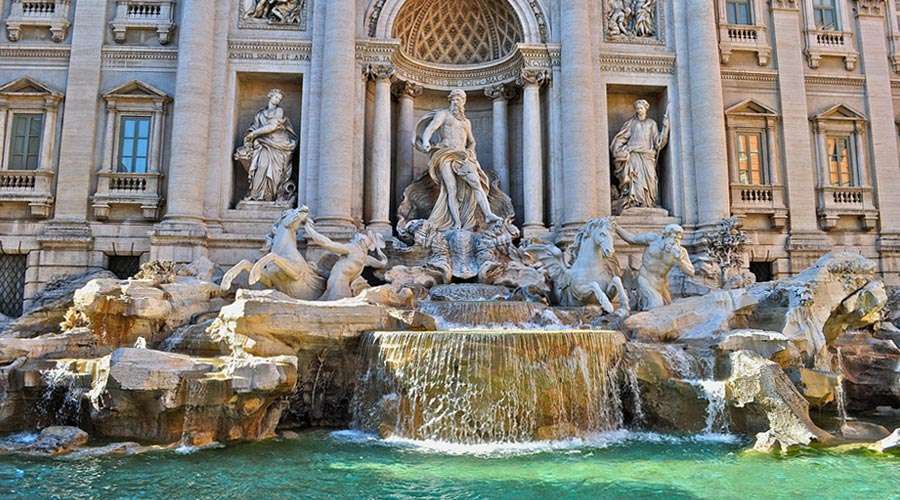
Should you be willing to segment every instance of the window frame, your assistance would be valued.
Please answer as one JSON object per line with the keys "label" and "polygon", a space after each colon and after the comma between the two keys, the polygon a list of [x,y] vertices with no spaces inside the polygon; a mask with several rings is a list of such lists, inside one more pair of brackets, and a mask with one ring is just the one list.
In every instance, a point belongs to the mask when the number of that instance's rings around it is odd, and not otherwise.
{"label": "window frame", "polygon": [[[754,10],[754,0],[723,0],[725,3],[725,22],[731,25],[750,26],[754,26],[756,21],[756,16]],[[736,18],[732,19],[732,6],[742,5],[746,6],[748,19],[747,22],[739,22],[737,18],[737,9],[733,10]]]}
{"label": "window frame", "polygon": [[[811,116],[815,138],[816,150],[816,161],[819,174],[818,183],[819,187],[835,187],[839,188],[848,187],[865,188],[870,187],[869,181],[867,151],[868,138],[867,127],[868,120],[859,112],[843,104],[833,106],[818,114]],[[833,183],[831,175],[831,153],[828,146],[828,142],[831,137],[838,138],[846,138],[848,144],[849,166],[851,181],[849,186]]]}
{"label": "window frame", "polygon": [[[828,185],[832,187],[860,187],[858,170],[857,166],[858,162],[855,145],[855,141],[852,134],[844,133],[825,133],[825,139],[826,149],[825,154],[826,166],[828,181]],[[842,171],[840,159],[835,164],[830,141],[840,142],[846,147],[847,161],[846,172]],[[848,178],[846,185],[842,179],[845,173]],[[833,164],[837,166],[837,171],[832,169]],[[835,173],[837,176],[837,182],[835,182]]]}
{"label": "window frame", "polygon": [[[132,113],[123,113],[118,115],[117,132],[117,137],[115,147],[115,169],[116,173],[129,174],[145,174],[151,172],[151,156],[153,136],[154,118],[152,114]],[[123,158],[126,127],[126,121],[133,120],[147,123],[147,131],[145,139],[147,143],[144,158],[144,168],[141,172],[136,170],[132,162],[132,169],[124,169]],[[142,139],[136,135],[132,140],[134,140],[131,153],[133,152],[132,161],[142,157],[137,154],[137,141]]]}
{"label": "window frame", "polygon": [[[35,171],[40,169],[41,163],[42,148],[44,140],[44,126],[47,118],[45,112],[19,111],[11,113],[9,144],[6,150],[6,163],[9,170],[28,171]],[[21,146],[25,151],[16,153],[19,136],[17,134],[17,125],[20,119],[27,119],[25,134],[22,138],[24,142]],[[33,129],[34,118],[39,118],[37,130],[37,145],[32,149]],[[15,160],[17,156],[22,157],[22,163],[18,164]],[[29,165],[31,157],[34,161],[33,166]]]}
{"label": "window frame", "polygon": [[[812,22],[817,30],[826,31],[842,31],[841,7],[839,0],[811,0],[812,10]],[[834,26],[824,25],[819,23],[819,12],[828,12],[830,11],[834,20]],[[829,9],[818,4],[828,1],[832,3]]]}
{"label": "window frame", "polygon": [[[737,173],[737,180],[739,184],[758,186],[767,186],[771,185],[770,163],[769,150],[767,138],[767,132],[765,128],[757,128],[741,127],[734,130],[735,157],[735,166]],[[748,156],[748,169],[749,182],[743,182],[742,175],[743,171],[741,167],[741,154],[740,145],[742,136],[750,137],[752,136],[756,137],[758,144],[758,150],[756,153],[759,157],[759,182],[753,182],[753,170],[750,161],[751,156]]]}

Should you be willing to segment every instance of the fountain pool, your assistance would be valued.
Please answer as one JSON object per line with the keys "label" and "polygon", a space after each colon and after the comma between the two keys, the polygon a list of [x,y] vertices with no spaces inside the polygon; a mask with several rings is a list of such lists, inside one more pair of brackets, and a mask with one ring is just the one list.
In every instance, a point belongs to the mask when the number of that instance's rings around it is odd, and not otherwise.
{"label": "fountain pool", "polygon": [[265,491],[268,497],[321,498],[582,498],[613,497],[718,498],[887,498],[895,494],[900,458],[859,453],[841,454],[808,450],[786,458],[741,453],[748,443],[725,439],[681,438],[622,432],[603,434],[585,442],[521,445],[512,448],[427,446],[404,441],[386,442],[351,432],[312,431],[301,434],[298,439],[258,443],[182,454],[170,451],[129,457],[109,457],[75,461],[0,457],[0,498],[62,497],[67,498],[224,498],[247,497]]}

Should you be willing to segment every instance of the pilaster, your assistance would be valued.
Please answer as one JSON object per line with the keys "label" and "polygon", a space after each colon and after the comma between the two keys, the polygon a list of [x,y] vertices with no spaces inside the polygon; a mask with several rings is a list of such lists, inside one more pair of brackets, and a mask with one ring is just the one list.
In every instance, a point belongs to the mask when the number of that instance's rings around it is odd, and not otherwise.
{"label": "pilaster", "polygon": [[798,0],[771,0],[770,5],[775,42],[775,54],[777,66],[781,69],[778,74],[779,107],[782,117],[783,153],[782,157],[785,168],[785,182],[788,207],[790,211],[790,233],[786,248],[791,258],[791,272],[798,272],[830,249],[830,239],[818,228],[816,200],[816,171],[811,140],[809,113],[807,104],[802,35],[803,29]]}

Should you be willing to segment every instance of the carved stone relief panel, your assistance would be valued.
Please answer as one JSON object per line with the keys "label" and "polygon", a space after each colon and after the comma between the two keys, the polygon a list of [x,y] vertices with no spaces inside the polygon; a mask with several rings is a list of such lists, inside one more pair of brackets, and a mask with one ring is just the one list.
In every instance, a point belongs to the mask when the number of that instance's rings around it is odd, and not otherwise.
{"label": "carved stone relief panel", "polygon": [[310,12],[311,0],[239,0],[239,27],[249,29],[288,29],[306,31]]}
{"label": "carved stone relief panel", "polygon": [[604,0],[604,29],[606,40],[612,42],[639,43],[659,43],[661,39],[661,7],[658,0]]}

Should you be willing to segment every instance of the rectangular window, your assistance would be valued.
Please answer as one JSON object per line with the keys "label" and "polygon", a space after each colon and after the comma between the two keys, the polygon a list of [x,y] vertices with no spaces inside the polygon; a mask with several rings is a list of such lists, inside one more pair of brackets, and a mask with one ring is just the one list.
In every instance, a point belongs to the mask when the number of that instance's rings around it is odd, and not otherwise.
{"label": "rectangular window", "polygon": [[148,169],[148,160],[151,122],[151,118],[142,116],[123,116],[120,121],[118,165],[117,171],[127,173],[146,173]]}
{"label": "rectangular window", "polygon": [[762,132],[738,132],[737,137],[737,154],[739,181],[741,184],[754,185],[763,185],[767,183],[767,165],[764,137]]}
{"label": "rectangular window", "polygon": [[44,114],[23,114],[15,113],[13,119],[10,148],[9,169],[14,170],[36,170],[39,166]]}
{"label": "rectangular window", "polygon": [[847,187],[855,185],[855,181],[853,173],[853,166],[851,144],[851,138],[848,136],[828,136],[826,140],[826,145],[828,161],[830,185],[840,187]]}
{"label": "rectangular window", "polygon": [[813,12],[815,23],[818,29],[825,30],[840,30],[838,19],[837,0],[813,0]]}
{"label": "rectangular window", "polygon": [[729,24],[746,25],[750,25],[753,23],[752,18],[752,13],[751,0],[727,0],[726,6],[727,14],[727,19]]}

